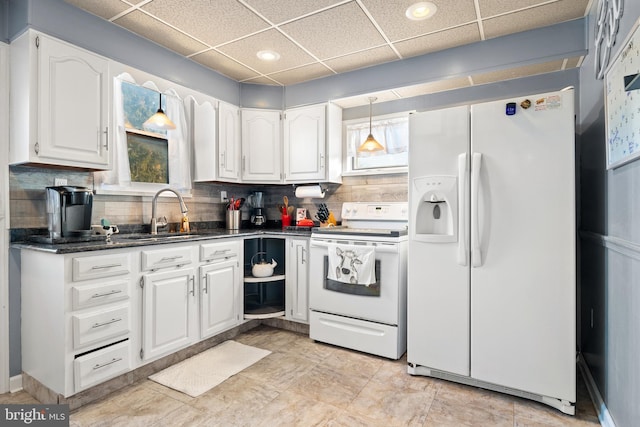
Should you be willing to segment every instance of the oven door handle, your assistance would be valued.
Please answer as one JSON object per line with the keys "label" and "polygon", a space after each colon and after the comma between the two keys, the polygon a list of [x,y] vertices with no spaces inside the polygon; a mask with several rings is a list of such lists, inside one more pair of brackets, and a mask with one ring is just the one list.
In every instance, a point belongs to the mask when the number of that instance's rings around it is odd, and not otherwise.
{"label": "oven door handle", "polygon": [[331,243],[347,246],[364,247],[373,247],[376,253],[394,253],[396,254],[400,252],[400,248],[398,244],[392,243],[377,243],[370,245],[363,245],[355,244],[352,242],[345,243],[339,242],[330,242],[314,240],[312,239],[310,242],[310,248],[320,248],[327,249]]}

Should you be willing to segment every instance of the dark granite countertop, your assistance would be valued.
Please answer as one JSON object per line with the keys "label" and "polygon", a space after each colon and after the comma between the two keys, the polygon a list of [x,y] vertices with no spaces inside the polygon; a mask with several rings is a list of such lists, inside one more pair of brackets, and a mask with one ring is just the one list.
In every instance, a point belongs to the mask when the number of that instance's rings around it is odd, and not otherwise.
{"label": "dark granite countertop", "polygon": [[33,242],[28,240],[12,242],[11,247],[17,249],[23,249],[40,251],[59,254],[86,252],[102,250],[126,248],[168,244],[226,238],[242,238],[265,235],[310,237],[312,228],[306,227],[270,227],[268,228],[251,228],[235,230],[228,230],[224,228],[206,229],[200,230],[190,233],[160,233],[156,235],[145,233],[121,233],[112,235],[110,243],[106,241],[106,237],[98,236],[93,236],[90,241],[53,244]]}

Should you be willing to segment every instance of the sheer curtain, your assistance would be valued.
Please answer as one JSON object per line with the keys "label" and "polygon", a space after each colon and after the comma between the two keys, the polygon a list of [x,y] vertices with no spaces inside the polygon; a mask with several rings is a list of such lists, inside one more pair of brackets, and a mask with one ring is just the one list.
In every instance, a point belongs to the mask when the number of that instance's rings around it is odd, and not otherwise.
{"label": "sheer curtain", "polygon": [[349,124],[346,125],[346,132],[347,152],[348,162],[351,166],[351,170],[399,167],[406,167],[408,163],[408,116],[374,120],[371,125],[371,132],[377,141],[385,147],[385,152],[363,153],[358,152],[357,149],[366,139],[369,133],[369,123],[365,122]]}
{"label": "sheer curtain", "polygon": [[124,81],[135,84],[134,79],[128,74],[124,73],[114,79],[113,92],[113,105],[115,132],[113,136],[112,157],[112,169],[108,171],[96,172],[94,175],[99,186],[104,188],[117,187],[127,187],[131,185],[131,181],[129,161],[127,150],[127,144],[123,103],[122,82]]}
{"label": "sheer curtain", "polygon": [[185,192],[190,192],[192,186],[191,184],[189,139],[187,121],[185,112],[184,103],[175,91],[171,89],[166,92],[166,113],[176,125],[176,129],[167,131],[169,162],[169,177],[170,187]]}

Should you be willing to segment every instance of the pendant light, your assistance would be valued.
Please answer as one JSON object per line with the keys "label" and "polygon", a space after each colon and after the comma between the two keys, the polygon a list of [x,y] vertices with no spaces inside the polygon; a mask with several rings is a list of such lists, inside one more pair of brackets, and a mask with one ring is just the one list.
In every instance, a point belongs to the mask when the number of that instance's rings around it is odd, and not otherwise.
{"label": "pendant light", "polygon": [[372,103],[378,98],[374,97],[369,97],[370,107],[370,118],[369,129],[370,131],[368,136],[364,142],[358,147],[357,152],[372,152],[383,151],[386,149],[377,141],[376,141],[372,134]]}
{"label": "pendant light", "polygon": [[161,107],[162,99],[162,95],[163,94],[159,93],[159,107],[156,113],[144,122],[143,126],[156,130],[172,130],[176,129],[176,125],[168,118],[164,112]]}

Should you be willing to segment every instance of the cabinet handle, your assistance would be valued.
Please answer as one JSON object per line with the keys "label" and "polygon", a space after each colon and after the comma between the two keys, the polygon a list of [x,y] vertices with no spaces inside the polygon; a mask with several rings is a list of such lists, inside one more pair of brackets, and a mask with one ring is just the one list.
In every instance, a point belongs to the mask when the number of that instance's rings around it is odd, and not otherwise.
{"label": "cabinet handle", "polygon": [[115,318],[108,321],[101,323],[95,323],[92,327],[92,328],[96,328],[104,326],[121,321],[122,321],[122,318]]}
{"label": "cabinet handle", "polygon": [[322,153],[320,156],[320,168],[323,169],[324,169],[325,165],[324,159],[324,155]]}
{"label": "cabinet handle", "polygon": [[191,276],[190,280],[191,282],[191,289],[189,293],[193,296],[195,296],[195,276]]}
{"label": "cabinet handle", "polygon": [[97,293],[92,295],[91,298],[96,298],[108,296],[122,292],[122,290],[111,290],[111,291],[103,293]]}
{"label": "cabinet handle", "polygon": [[242,172],[245,172],[246,170],[246,156],[243,156],[242,167]]}
{"label": "cabinet handle", "polygon": [[95,270],[119,267],[123,265],[119,263],[116,264],[112,264],[100,265],[92,266],[92,270]]}
{"label": "cabinet handle", "polygon": [[230,251],[232,249],[228,248],[226,249],[220,250],[216,250],[214,251],[214,255],[219,254],[223,254]]}
{"label": "cabinet handle", "polygon": [[104,147],[107,152],[109,149],[109,136],[108,127],[105,127],[105,132],[104,130],[105,138],[105,142]]}
{"label": "cabinet handle", "polygon": [[167,262],[174,261],[183,257],[182,255],[174,255],[176,256],[164,257],[162,258],[154,264],[164,263]]}
{"label": "cabinet handle", "polygon": [[306,263],[305,256],[305,251],[306,251],[304,247],[302,249],[302,258],[301,263],[304,264]]}
{"label": "cabinet handle", "polygon": [[122,357],[118,358],[114,358],[110,361],[102,364],[96,364],[93,368],[93,370],[96,370],[110,365],[114,363],[116,363],[124,359],[120,358]]}
{"label": "cabinet handle", "polygon": [[222,152],[220,155],[221,159],[220,166],[221,169],[224,169],[225,165],[225,152]]}
{"label": "cabinet handle", "polygon": [[203,293],[208,293],[207,278],[206,274],[205,276],[202,277],[203,283]]}

